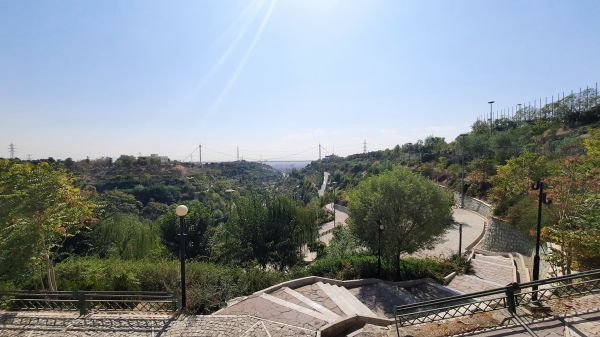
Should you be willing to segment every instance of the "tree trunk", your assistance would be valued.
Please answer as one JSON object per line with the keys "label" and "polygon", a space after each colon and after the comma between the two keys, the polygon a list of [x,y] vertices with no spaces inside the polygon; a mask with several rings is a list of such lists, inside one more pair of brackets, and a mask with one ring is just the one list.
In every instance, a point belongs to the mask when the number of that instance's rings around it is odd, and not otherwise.
{"label": "tree trunk", "polygon": [[47,254],[46,257],[46,268],[48,288],[49,291],[56,291],[56,286],[55,282],[53,266],[52,261],[49,254]]}
{"label": "tree trunk", "polygon": [[396,275],[396,279],[400,279],[400,253],[398,252],[396,252],[395,256],[396,264],[395,262]]}

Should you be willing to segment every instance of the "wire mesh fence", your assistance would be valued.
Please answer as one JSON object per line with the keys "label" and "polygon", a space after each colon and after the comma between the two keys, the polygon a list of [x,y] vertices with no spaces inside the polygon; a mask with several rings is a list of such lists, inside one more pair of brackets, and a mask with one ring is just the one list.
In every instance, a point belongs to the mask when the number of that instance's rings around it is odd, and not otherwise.
{"label": "wire mesh fence", "polygon": [[44,310],[77,311],[82,315],[92,311],[134,311],[149,313],[165,313],[177,311],[178,304],[176,299],[173,294],[164,292],[104,292],[100,291],[96,292],[78,291],[70,292],[66,291],[48,292],[2,291],[0,294],[0,309],[7,310]]}

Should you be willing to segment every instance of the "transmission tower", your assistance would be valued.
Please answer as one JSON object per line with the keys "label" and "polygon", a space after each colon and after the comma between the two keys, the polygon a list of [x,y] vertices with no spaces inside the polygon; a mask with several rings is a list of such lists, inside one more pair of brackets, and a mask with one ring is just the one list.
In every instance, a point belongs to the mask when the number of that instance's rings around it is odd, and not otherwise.
{"label": "transmission tower", "polygon": [[202,165],[202,146],[200,143],[199,148],[199,163],[201,167]]}
{"label": "transmission tower", "polygon": [[364,140],[363,147],[363,153],[365,153],[366,155],[367,149],[367,145],[366,140]]}
{"label": "transmission tower", "polygon": [[10,143],[9,146],[10,159],[14,159],[15,155],[16,148],[14,144],[12,143]]}
{"label": "transmission tower", "polygon": [[319,142],[319,161],[320,161],[322,157],[321,156],[321,145]]}
{"label": "transmission tower", "polygon": [[238,162],[240,160],[239,151],[239,146],[237,146],[236,149],[236,158]]}

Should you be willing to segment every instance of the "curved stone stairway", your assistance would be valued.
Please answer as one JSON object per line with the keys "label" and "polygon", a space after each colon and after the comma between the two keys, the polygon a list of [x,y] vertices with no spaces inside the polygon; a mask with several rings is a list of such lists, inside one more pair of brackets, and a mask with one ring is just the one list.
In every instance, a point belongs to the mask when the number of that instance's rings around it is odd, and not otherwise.
{"label": "curved stone stairway", "polygon": [[263,319],[314,331],[319,331],[322,336],[339,335],[366,324],[382,326],[387,326],[394,323],[393,312],[395,305],[412,303],[428,299],[455,295],[456,293],[442,286],[423,280],[401,283],[386,282],[374,279],[347,281],[332,280],[318,277],[309,277],[283,283],[253,294],[247,297],[235,299],[229,303],[227,307],[218,311],[213,315],[250,315]]}

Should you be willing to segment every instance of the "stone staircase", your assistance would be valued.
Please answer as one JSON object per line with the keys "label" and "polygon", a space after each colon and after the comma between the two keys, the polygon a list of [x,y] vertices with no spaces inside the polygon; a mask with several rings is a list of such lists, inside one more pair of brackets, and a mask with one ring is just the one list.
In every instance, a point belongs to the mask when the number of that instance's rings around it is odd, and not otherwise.
{"label": "stone staircase", "polygon": [[372,279],[345,281],[332,280],[313,276],[301,279],[289,281],[255,293],[247,297],[236,299],[230,302],[228,306],[218,311],[213,315],[248,315],[305,329],[320,331],[323,336],[330,336],[354,330],[366,324],[377,326],[387,326],[394,323],[393,314],[394,306],[426,300],[425,296],[438,298],[457,294],[442,286],[423,280],[400,283],[385,282],[380,280]]}
{"label": "stone staircase", "polygon": [[370,317],[378,317],[366,305],[359,300],[345,287],[322,282],[316,283],[299,287],[295,289],[288,287],[283,287],[271,293],[262,293],[257,296],[245,299],[216,313],[220,315],[251,314],[262,318],[279,321],[287,324],[291,324],[305,328],[316,329],[339,320],[345,317],[359,316]]}
{"label": "stone staircase", "polygon": [[492,289],[506,286],[508,284],[517,281],[514,276],[518,275],[515,265],[512,258],[500,255],[488,255],[476,253],[471,260],[472,272],[471,274],[456,276],[448,285],[448,287],[463,293],[470,293]]}

